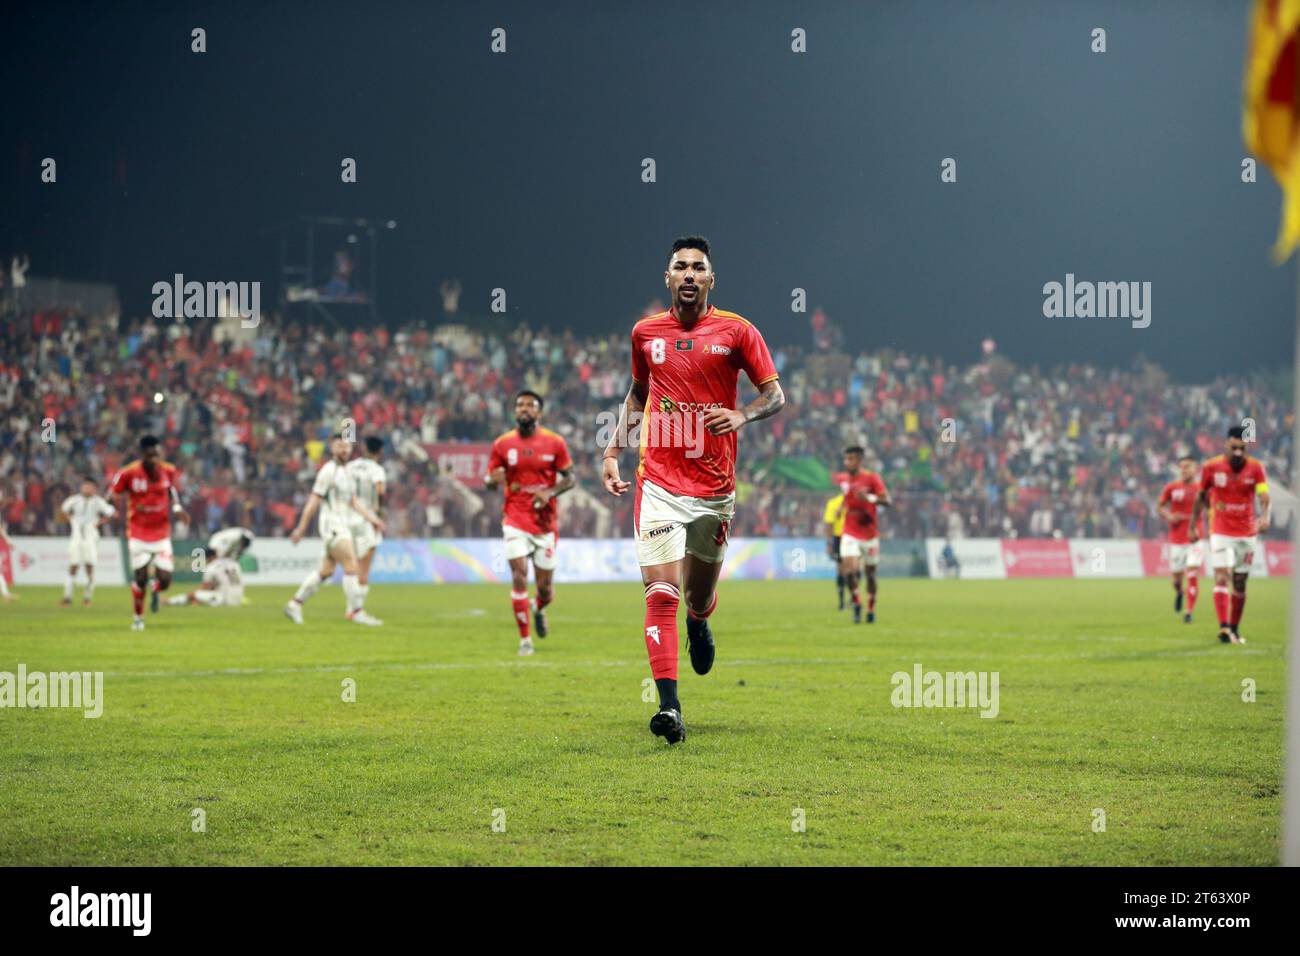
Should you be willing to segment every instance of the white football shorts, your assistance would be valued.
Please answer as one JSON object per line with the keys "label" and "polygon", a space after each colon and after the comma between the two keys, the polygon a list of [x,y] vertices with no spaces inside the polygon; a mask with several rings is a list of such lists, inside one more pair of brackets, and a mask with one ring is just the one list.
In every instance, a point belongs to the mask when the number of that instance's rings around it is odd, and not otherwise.
{"label": "white football shorts", "polygon": [[735,512],[735,494],[705,498],[673,494],[643,477],[638,483],[635,517],[638,564],[643,567],[674,562],[683,559],[687,552],[706,563],[720,563],[725,557],[729,528]]}
{"label": "white football shorts", "polygon": [[1254,553],[1257,545],[1257,537],[1253,535],[1244,537],[1231,536],[1211,533],[1210,540],[1212,567],[1216,569],[1229,568],[1235,573],[1247,573],[1252,569]]}
{"label": "white football shorts", "polygon": [[540,570],[553,570],[556,565],[556,548],[557,544],[555,531],[542,534],[531,533],[503,523],[503,535],[506,560],[531,557],[534,567]]}
{"label": "white football shorts", "polygon": [[128,538],[128,554],[132,570],[137,571],[152,564],[156,570],[168,572],[173,571],[173,551],[170,537],[154,541],[144,541],[133,538]]}

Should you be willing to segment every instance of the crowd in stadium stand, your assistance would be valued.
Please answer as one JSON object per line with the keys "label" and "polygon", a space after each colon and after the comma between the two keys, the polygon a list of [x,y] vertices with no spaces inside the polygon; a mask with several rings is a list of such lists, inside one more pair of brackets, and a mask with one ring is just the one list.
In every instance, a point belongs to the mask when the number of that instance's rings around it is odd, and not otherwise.
{"label": "crowd in stadium stand", "polygon": [[[561,500],[562,533],[567,536],[625,536],[631,531],[631,496],[612,500],[600,485],[600,446],[629,382],[629,327],[598,338],[519,327],[497,335],[471,321],[349,331],[268,317],[254,330],[235,321],[120,319],[59,308],[9,317],[0,323],[0,511],[14,534],[58,534],[57,505],[85,474],[101,483],[135,455],[137,439],[150,431],[162,437],[166,455],[182,469],[193,528],[177,529],[180,537],[238,524],[270,536],[287,535],[325,452],[325,439],[347,417],[357,422],[358,437],[375,434],[387,440],[389,536],[474,536],[499,534],[499,493],[478,492],[438,466],[426,449],[435,442],[488,442],[512,426],[513,396],[524,387],[545,395],[545,424],[569,440],[580,487]],[[1257,441],[1251,450],[1278,481],[1289,483],[1293,411],[1283,385],[1240,378],[1177,387],[1153,365],[1112,371],[1074,364],[1050,370],[1019,368],[993,352],[962,368],[929,357],[881,351],[846,356],[837,330],[818,313],[807,347],[772,346],[789,404],[780,416],[741,431],[736,535],[823,535],[822,512],[844,445],[863,444],[897,500],[882,520],[885,536],[1160,536],[1155,500],[1184,450],[1205,458],[1220,452],[1228,425],[1253,418]],[[625,478],[636,468],[632,450],[621,460]],[[753,391],[742,377],[741,400]]]}

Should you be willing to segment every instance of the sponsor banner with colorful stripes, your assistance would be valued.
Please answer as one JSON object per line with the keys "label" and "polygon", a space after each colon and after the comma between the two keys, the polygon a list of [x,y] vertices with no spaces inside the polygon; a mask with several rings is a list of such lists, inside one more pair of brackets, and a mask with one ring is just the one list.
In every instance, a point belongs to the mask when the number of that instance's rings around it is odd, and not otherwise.
{"label": "sponsor banner with colorful stripes", "polygon": [[[1170,546],[1167,541],[1126,539],[961,539],[950,542],[957,564],[956,570],[942,557],[947,540],[932,537],[926,541],[930,577],[997,578],[1034,577],[1082,577],[1103,578],[1164,577],[1170,574]],[[1251,574],[1255,576],[1290,576],[1294,556],[1290,541],[1262,541],[1254,554]],[[1212,574],[1208,540],[1203,547],[1204,561],[1201,574]]]}
{"label": "sponsor banner with colorful stripes", "polygon": [[[1125,539],[958,539],[951,542],[951,562],[945,558],[945,538],[921,540],[887,539],[881,543],[878,573],[886,577],[917,576],[993,579],[1032,577],[1119,577],[1168,576],[1170,546],[1164,541]],[[510,574],[501,539],[385,539],[373,560],[371,578],[376,583],[508,583]],[[726,580],[834,579],[837,570],[823,538],[739,538],[731,540],[721,575]],[[557,551],[556,580],[576,582],[640,581],[634,539],[561,539]],[[260,538],[240,560],[246,584],[296,585],[321,562],[322,550],[320,539],[305,539],[296,546],[286,539]],[[68,571],[67,538],[13,536],[11,547],[0,542],[0,572],[16,586],[62,584]],[[125,585],[129,577],[122,541],[107,536],[99,542],[96,580],[102,585]],[[1252,575],[1289,576],[1294,557],[1290,541],[1266,541],[1255,553]],[[178,580],[198,579],[188,566],[188,554],[178,548],[199,543],[177,541]]]}

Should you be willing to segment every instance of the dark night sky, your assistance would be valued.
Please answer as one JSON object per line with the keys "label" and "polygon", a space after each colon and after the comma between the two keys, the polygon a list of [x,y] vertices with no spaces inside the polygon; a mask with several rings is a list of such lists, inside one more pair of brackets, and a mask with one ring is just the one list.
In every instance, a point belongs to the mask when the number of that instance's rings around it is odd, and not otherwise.
{"label": "dark night sky", "polygon": [[[888,345],[968,363],[987,333],[1016,361],[1049,365],[1074,359],[1126,366],[1141,352],[1189,381],[1224,369],[1289,366],[1294,354],[1295,267],[1270,264],[1281,199],[1266,170],[1254,186],[1241,183],[1241,87],[1248,5],[1218,0],[1148,3],[875,2],[841,3],[380,3],[145,3],[11,6],[0,32],[6,113],[0,128],[0,253],[29,249],[35,274],[115,280],[129,310],[147,310],[152,283],[178,272],[200,279],[277,281],[272,227],[299,214],[393,217],[401,227],[384,236],[380,296],[388,318],[430,317],[439,279],[460,276],[467,310],[485,311],[492,287],[505,287],[513,315],[531,322],[587,330],[622,328],[657,294],[670,239],[697,230],[713,240],[719,280],[714,302],[750,317],[773,343],[807,341],[806,317],[790,313],[790,290],[797,285],[844,327],[856,349]],[[1070,272],[1082,279],[1153,282],[1153,324],[1142,331],[1121,320],[1044,319],[1041,286]],[[58,185],[39,183],[39,160],[58,159]],[[340,183],[341,157],[358,159],[359,184]],[[208,53],[189,52],[191,27],[208,29]],[[957,158],[958,183],[939,182],[940,159]],[[1108,53],[1090,53],[1090,30],[1107,28]],[[492,55],[489,32],[506,28],[509,53]],[[808,53],[790,52],[791,28],[807,29]],[[641,183],[640,161],[655,158],[659,181]]]}

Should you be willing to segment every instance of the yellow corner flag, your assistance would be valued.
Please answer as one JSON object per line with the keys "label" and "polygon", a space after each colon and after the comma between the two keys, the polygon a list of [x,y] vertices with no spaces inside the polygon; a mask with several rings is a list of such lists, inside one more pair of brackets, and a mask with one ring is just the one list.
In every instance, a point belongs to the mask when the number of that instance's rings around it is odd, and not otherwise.
{"label": "yellow corner flag", "polygon": [[1300,100],[1297,94],[1297,37],[1300,32],[1300,0],[1256,0],[1252,16],[1244,85],[1243,134],[1246,149],[1271,168],[1283,191],[1283,213],[1278,238],[1273,251],[1277,262],[1285,260],[1300,242]]}

